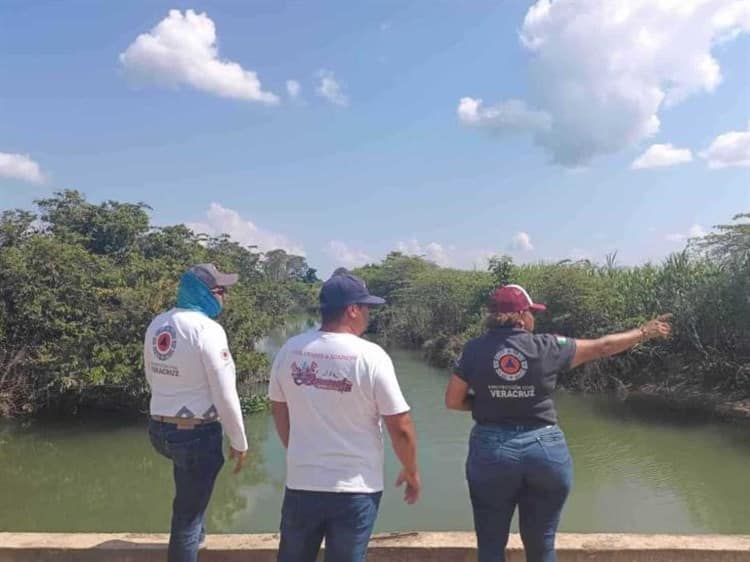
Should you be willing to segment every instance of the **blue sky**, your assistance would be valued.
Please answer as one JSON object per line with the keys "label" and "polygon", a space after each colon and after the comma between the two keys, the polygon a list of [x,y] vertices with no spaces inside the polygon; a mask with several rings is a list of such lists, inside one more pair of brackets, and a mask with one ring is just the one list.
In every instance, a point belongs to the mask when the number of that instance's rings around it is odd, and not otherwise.
{"label": "blue sky", "polygon": [[457,267],[482,267],[486,255],[508,252],[521,262],[582,257],[597,259],[616,249],[622,264],[658,259],[684,246],[686,236],[700,234],[750,208],[750,8],[745,0],[638,1],[557,0],[552,2],[431,0],[325,1],[107,2],[7,0],[0,4],[0,69],[0,208],[31,207],[34,200],[66,187],[82,190],[92,202],[108,199],[149,202],[155,224],[185,223],[209,232],[226,231],[241,242],[302,253],[325,275],[338,265],[356,266],[399,249]]}

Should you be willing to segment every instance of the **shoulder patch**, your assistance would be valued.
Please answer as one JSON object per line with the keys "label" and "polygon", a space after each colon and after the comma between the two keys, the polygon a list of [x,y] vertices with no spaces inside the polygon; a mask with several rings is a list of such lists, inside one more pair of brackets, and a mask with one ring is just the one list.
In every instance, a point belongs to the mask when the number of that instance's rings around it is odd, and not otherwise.
{"label": "shoulder patch", "polygon": [[559,345],[567,345],[569,341],[567,337],[561,336],[555,336],[556,340]]}

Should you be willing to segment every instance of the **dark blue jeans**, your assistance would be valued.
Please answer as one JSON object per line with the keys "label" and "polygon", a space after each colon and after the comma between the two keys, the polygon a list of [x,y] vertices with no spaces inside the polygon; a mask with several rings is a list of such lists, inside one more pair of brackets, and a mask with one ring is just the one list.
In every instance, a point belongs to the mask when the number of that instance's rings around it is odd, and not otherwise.
{"label": "dark blue jeans", "polygon": [[478,545],[478,562],[505,562],[505,551],[512,517],[517,505],[519,510],[519,525],[527,562],[556,562],[554,543],[562,509],[572,485],[572,463],[563,432],[556,425],[534,429],[517,426],[498,426],[476,425],[472,430],[466,470],[474,516],[474,522]]}
{"label": "dark blue jeans", "polygon": [[205,535],[205,514],[213,489],[216,478],[224,462],[222,446],[223,442],[221,425],[217,422],[198,425],[191,429],[178,429],[176,424],[160,422],[151,419],[149,426],[149,434],[151,442],[156,451],[172,461],[175,488],[168,554],[168,562],[197,562],[200,542]]}
{"label": "dark blue jeans", "polygon": [[294,490],[287,488],[284,496],[280,529],[281,537],[277,562],[315,562],[323,537],[326,541],[325,552],[325,562],[365,562],[367,547],[375,522],[382,492],[372,493],[347,493]]}

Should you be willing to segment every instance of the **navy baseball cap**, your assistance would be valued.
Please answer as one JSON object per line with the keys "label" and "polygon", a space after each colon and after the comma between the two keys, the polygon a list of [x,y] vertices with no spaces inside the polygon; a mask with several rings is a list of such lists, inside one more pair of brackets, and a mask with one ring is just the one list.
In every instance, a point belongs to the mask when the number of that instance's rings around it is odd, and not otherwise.
{"label": "navy baseball cap", "polygon": [[321,309],[342,308],[352,304],[381,305],[385,303],[385,299],[370,294],[364,281],[360,278],[346,271],[340,271],[344,268],[339,268],[322,286],[319,297],[320,305]]}

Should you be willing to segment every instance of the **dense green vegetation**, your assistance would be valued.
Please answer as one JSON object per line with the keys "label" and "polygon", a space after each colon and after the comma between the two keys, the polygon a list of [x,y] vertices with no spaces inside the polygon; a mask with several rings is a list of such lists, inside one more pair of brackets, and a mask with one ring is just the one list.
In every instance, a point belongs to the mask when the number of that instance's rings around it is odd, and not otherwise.
{"label": "dense green vegetation", "polygon": [[[147,205],[109,201],[93,205],[76,191],[65,191],[37,202],[38,211],[10,210],[0,213],[0,416],[74,412],[86,407],[114,407],[135,411],[144,409],[148,392],[141,366],[143,332],[153,316],[173,305],[178,278],[190,264],[212,261],[224,270],[239,271],[242,281],[231,291],[221,321],[227,330],[243,389],[267,376],[268,359],[254,349],[255,343],[292,313],[312,309],[317,301],[318,279],[303,257],[276,250],[263,253],[220,237],[194,233],[183,225],[156,227],[150,224]],[[448,367],[467,339],[481,332],[484,302],[492,288],[511,281],[525,286],[537,301],[548,303],[548,312],[537,316],[537,330],[584,338],[629,328],[665,311],[674,312],[675,336],[671,341],[645,344],[615,358],[590,364],[566,374],[561,381],[569,387],[588,390],[640,388],[649,384],[661,390],[719,396],[729,399],[750,397],[750,214],[743,214],[659,264],[620,268],[613,254],[604,265],[583,261],[516,265],[506,255],[492,259],[488,271],[465,271],[440,267],[420,257],[392,253],[383,261],[355,271],[366,279],[372,292],[387,297],[389,304],[373,313],[373,329],[385,343],[422,349],[430,363]],[[247,393],[242,402],[247,412],[265,408],[265,398]]]}
{"label": "dense green vegetation", "polygon": [[[254,343],[292,312],[309,307],[317,301],[316,274],[303,258],[278,250],[262,253],[230,241],[226,236],[212,237],[194,233],[183,225],[160,227],[150,225],[147,205],[109,201],[92,205],[77,191],[65,191],[37,202],[38,212],[7,210],[0,215],[0,416],[29,414],[74,412],[83,407],[115,407],[133,410],[143,409],[148,394],[142,370],[142,337],[152,317],[174,305],[178,279],[189,265],[211,261],[224,270],[239,272],[241,281],[229,293],[227,306],[220,319],[228,335],[241,382],[267,376],[267,356],[254,350]],[[250,409],[258,408],[263,400],[246,396],[245,405]]]}
{"label": "dense green vegetation", "polygon": [[718,226],[714,234],[690,242],[684,251],[672,255],[662,263],[631,267],[619,267],[613,254],[604,265],[585,261],[515,265],[509,257],[494,257],[487,272],[465,271],[439,267],[421,258],[392,253],[382,263],[358,269],[373,293],[387,297],[390,304],[373,316],[374,330],[386,341],[423,349],[429,361],[447,367],[458,354],[465,340],[481,332],[483,302],[493,287],[510,282],[524,285],[536,301],[547,303],[548,312],[537,315],[537,331],[557,333],[579,338],[591,338],[632,327],[663,312],[674,312],[675,337],[667,342],[647,343],[623,355],[576,369],[562,377],[563,384],[577,389],[594,390],[639,388],[649,384],[668,392],[711,393],[728,399],[750,397],[750,221],[750,214],[737,215],[731,224]]}

